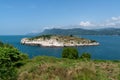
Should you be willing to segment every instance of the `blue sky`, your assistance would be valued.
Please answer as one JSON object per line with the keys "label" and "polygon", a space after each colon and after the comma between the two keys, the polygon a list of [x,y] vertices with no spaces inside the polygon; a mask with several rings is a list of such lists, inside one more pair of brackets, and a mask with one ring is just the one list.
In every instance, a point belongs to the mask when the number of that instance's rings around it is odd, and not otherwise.
{"label": "blue sky", "polygon": [[75,25],[79,26],[81,28],[85,28],[89,29],[96,28],[115,27],[119,28],[120,26],[120,0],[0,0],[0,35],[17,35],[24,34],[32,32],[39,32],[47,28],[71,28],[71,25],[75,27]]}

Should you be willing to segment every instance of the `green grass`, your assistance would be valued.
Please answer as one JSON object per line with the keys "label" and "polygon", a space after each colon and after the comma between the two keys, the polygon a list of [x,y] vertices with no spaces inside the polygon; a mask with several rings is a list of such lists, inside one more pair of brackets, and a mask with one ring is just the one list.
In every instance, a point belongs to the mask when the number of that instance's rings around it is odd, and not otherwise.
{"label": "green grass", "polygon": [[71,59],[59,58],[43,56],[39,56],[29,60],[27,60],[25,65],[19,68],[18,70],[19,76],[18,75],[18,80],[120,80],[120,61],[113,61],[97,60],[83,60],[79,59],[75,60]]}

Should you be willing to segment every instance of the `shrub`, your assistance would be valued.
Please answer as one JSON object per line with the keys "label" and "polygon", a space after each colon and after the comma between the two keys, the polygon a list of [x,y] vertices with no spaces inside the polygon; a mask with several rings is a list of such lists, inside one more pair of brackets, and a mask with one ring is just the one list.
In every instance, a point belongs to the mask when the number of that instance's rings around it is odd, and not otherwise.
{"label": "shrub", "polygon": [[97,42],[95,40],[91,40],[92,43]]}
{"label": "shrub", "polygon": [[27,59],[28,56],[24,54],[23,54],[18,50],[12,46],[11,46],[7,44],[3,44],[2,48],[1,46],[0,49],[0,80],[16,80],[17,75],[17,71],[16,68],[21,66],[23,63],[22,61],[26,59]]}
{"label": "shrub", "polygon": [[78,52],[76,48],[69,47],[65,47],[63,50],[62,54],[62,58],[77,59],[79,57]]}
{"label": "shrub", "polygon": [[0,40],[0,47],[4,46],[3,45],[3,44]]}
{"label": "shrub", "polygon": [[39,35],[41,36],[38,36],[34,37],[28,39],[31,40],[42,38],[45,40],[46,39],[50,39],[52,35]]}
{"label": "shrub", "polygon": [[70,36],[71,37],[73,37],[72,33]]}
{"label": "shrub", "polygon": [[91,59],[91,55],[88,53],[83,53],[80,58],[83,59]]}

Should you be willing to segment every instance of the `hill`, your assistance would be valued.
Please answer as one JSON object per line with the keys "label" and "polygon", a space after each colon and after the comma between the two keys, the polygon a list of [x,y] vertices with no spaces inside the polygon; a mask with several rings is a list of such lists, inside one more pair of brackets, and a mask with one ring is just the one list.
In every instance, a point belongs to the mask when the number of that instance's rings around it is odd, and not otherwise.
{"label": "hill", "polygon": [[110,28],[96,29],[89,29],[91,30],[87,29],[76,28],[70,29],[60,29],[54,28],[52,29],[48,29],[44,30],[41,34],[40,32],[41,35],[46,34],[50,34],[54,35],[52,34],[63,35],[72,35],[70,34],[75,35],[120,35],[120,29],[118,28]]}
{"label": "hill", "polygon": [[120,80],[120,72],[119,74],[120,68],[120,62],[109,61],[91,60],[87,60],[89,61],[77,59],[77,60],[70,59],[58,58],[42,56],[37,56],[39,57],[36,57],[28,61],[27,61],[25,65],[19,68],[19,73],[18,80]]}

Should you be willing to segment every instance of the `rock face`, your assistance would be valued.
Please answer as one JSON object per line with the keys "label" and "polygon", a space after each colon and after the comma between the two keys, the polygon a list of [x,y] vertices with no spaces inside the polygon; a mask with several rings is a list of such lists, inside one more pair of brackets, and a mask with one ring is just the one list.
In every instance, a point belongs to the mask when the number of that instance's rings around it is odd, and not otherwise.
{"label": "rock face", "polygon": [[89,40],[87,39],[81,38],[70,36],[64,36],[56,35],[58,36],[54,35],[41,35],[43,36],[39,36],[31,38],[23,38],[21,41],[22,44],[29,45],[34,45],[32,46],[37,45],[38,46],[53,47],[57,47],[72,46],[86,46],[99,45],[99,43],[93,40]]}

